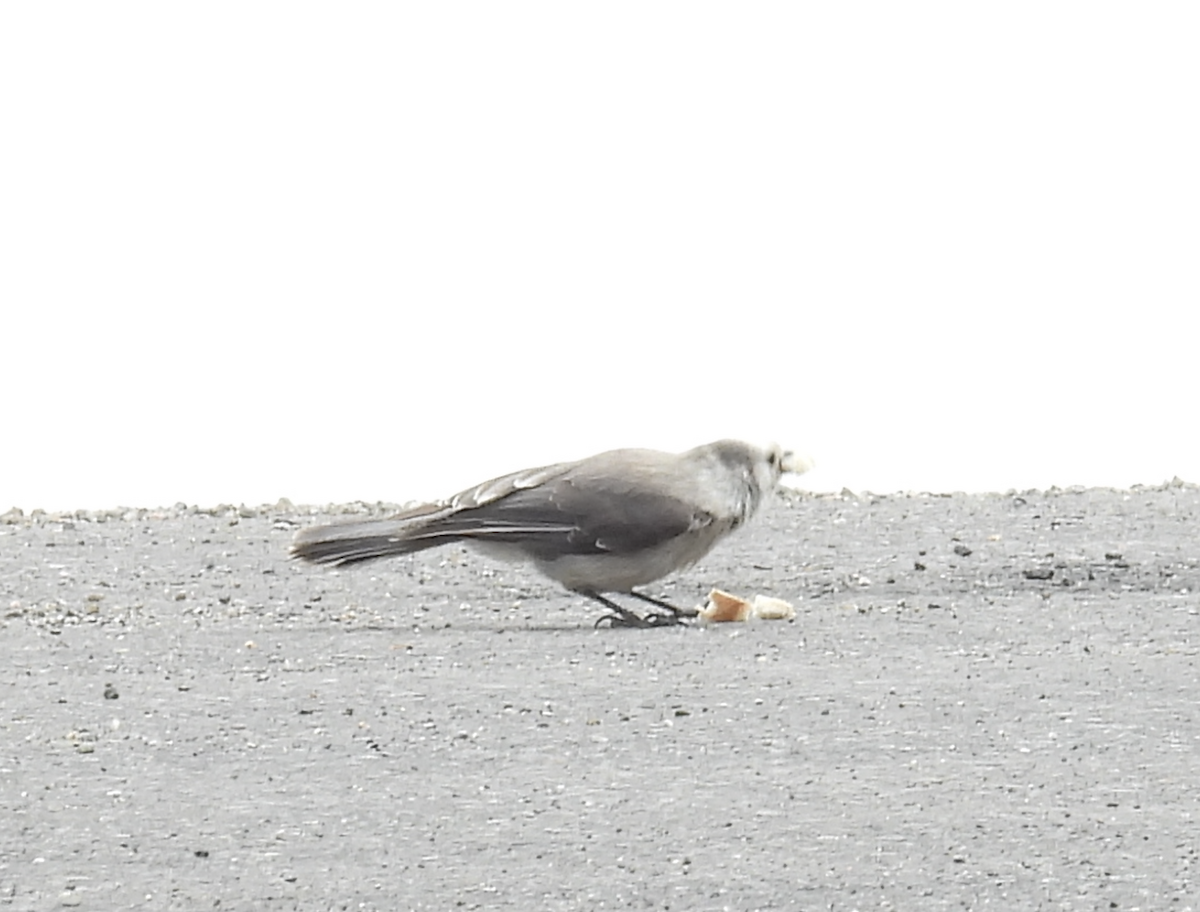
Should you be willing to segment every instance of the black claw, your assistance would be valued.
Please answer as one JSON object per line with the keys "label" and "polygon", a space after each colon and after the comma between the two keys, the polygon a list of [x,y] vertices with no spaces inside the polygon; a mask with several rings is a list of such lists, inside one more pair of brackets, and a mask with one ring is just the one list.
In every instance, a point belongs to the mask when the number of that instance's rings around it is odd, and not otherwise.
{"label": "black claw", "polygon": [[650,613],[642,617],[630,612],[626,614],[611,613],[602,616],[595,621],[594,626],[597,630],[606,624],[609,629],[618,628],[630,628],[641,629],[659,627],[680,626],[685,623],[681,618],[675,615],[660,613]]}
{"label": "black claw", "polygon": [[679,616],[674,614],[650,613],[643,618],[647,622],[647,626],[655,627],[678,626],[682,625],[683,621]]}
{"label": "black claw", "polygon": [[610,611],[596,620],[594,627],[599,630],[603,625],[609,628],[633,628],[640,629],[683,625],[682,618],[695,616],[699,613],[694,609],[680,609],[660,600],[635,592],[628,593],[665,611],[658,611],[649,613],[643,617],[596,593],[584,592],[582,594],[604,605]]}

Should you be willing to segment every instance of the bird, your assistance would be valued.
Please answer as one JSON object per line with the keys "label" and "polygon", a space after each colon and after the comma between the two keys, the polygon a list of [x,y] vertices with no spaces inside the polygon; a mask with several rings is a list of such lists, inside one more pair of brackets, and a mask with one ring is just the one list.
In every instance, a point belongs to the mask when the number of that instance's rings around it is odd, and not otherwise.
{"label": "bird", "polygon": [[[311,563],[343,566],[416,552],[460,541],[492,557],[525,561],[569,591],[603,605],[607,613],[596,620],[595,627],[653,627],[673,625],[694,614],[637,590],[698,561],[723,539],[753,517],[786,473],[800,474],[812,467],[812,460],[773,445],[763,449],[739,440],[722,439],[676,454],[647,449],[614,449],[583,459],[527,469],[485,481],[442,501],[417,505],[387,517],[317,525],[299,529],[292,543],[291,556]],[[608,597],[620,593],[655,607],[642,616]]]}

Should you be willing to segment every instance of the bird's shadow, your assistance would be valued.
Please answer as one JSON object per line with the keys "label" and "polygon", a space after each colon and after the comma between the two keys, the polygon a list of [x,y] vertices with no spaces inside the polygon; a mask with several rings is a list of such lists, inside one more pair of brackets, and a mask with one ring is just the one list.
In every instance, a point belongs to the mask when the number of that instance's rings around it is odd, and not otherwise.
{"label": "bird's shadow", "polygon": [[640,627],[597,627],[592,624],[540,624],[510,625],[463,623],[450,625],[438,624],[427,626],[398,623],[393,625],[373,624],[346,626],[345,631],[409,633],[417,632],[425,634],[436,633],[528,634],[557,633],[627,634],[654,631],[703,629],[694,623]]}

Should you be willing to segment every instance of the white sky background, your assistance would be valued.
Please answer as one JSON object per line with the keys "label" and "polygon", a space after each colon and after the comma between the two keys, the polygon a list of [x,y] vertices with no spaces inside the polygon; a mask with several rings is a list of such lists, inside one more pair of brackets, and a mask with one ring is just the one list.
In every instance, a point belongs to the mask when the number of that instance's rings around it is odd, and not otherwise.
{"label": "white sky background", "polygon": [[785,443],[815,455],[820,467],[801,481],[815,490],[968,490],[1200,481],[1197,353],[1200,321],[1200,8],[1193,3],[637,3],[23,3],[0,7],[0,368],[5,384],[0,432],[0,510],[232,502],[398,500],[446,495],[492,475],[626,444],[678,450],[725,435]]}

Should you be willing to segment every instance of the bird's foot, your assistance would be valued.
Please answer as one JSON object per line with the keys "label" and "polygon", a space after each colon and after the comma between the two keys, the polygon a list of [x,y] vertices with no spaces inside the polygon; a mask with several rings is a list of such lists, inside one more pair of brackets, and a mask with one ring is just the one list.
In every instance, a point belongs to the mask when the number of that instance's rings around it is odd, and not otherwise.
{"label": "bird's foot", "polygon": [[634,628],[641,629],[658,627],[679,626],[685,622],[677,615],[656,612],[641,616],[629,611],[622,612],[606,614],[597,619],[594,626],[598,629],[602,627],[613,628]]}
{"label": "bird's foot", "polygon": [[694,616],[698,613],[694,610],[679,609],[665,602],[634,592],[630,594],[663,610],[652,612],[644,616],[639,615],[596,593],[587,592],[583,594],[608,608],[608,613],[597,619],[595,627],[646,629],[647,628],[677,626],[684,623],[683,618]]}
{"label": "bird's foot", "polygon": [[644,616],[643,620],[647,622],[647,626],[654,627],[681,626],[685,624],[685,619],[686,615],[679,613],[674,613],[668,614],[656,612],[652,612]]}

